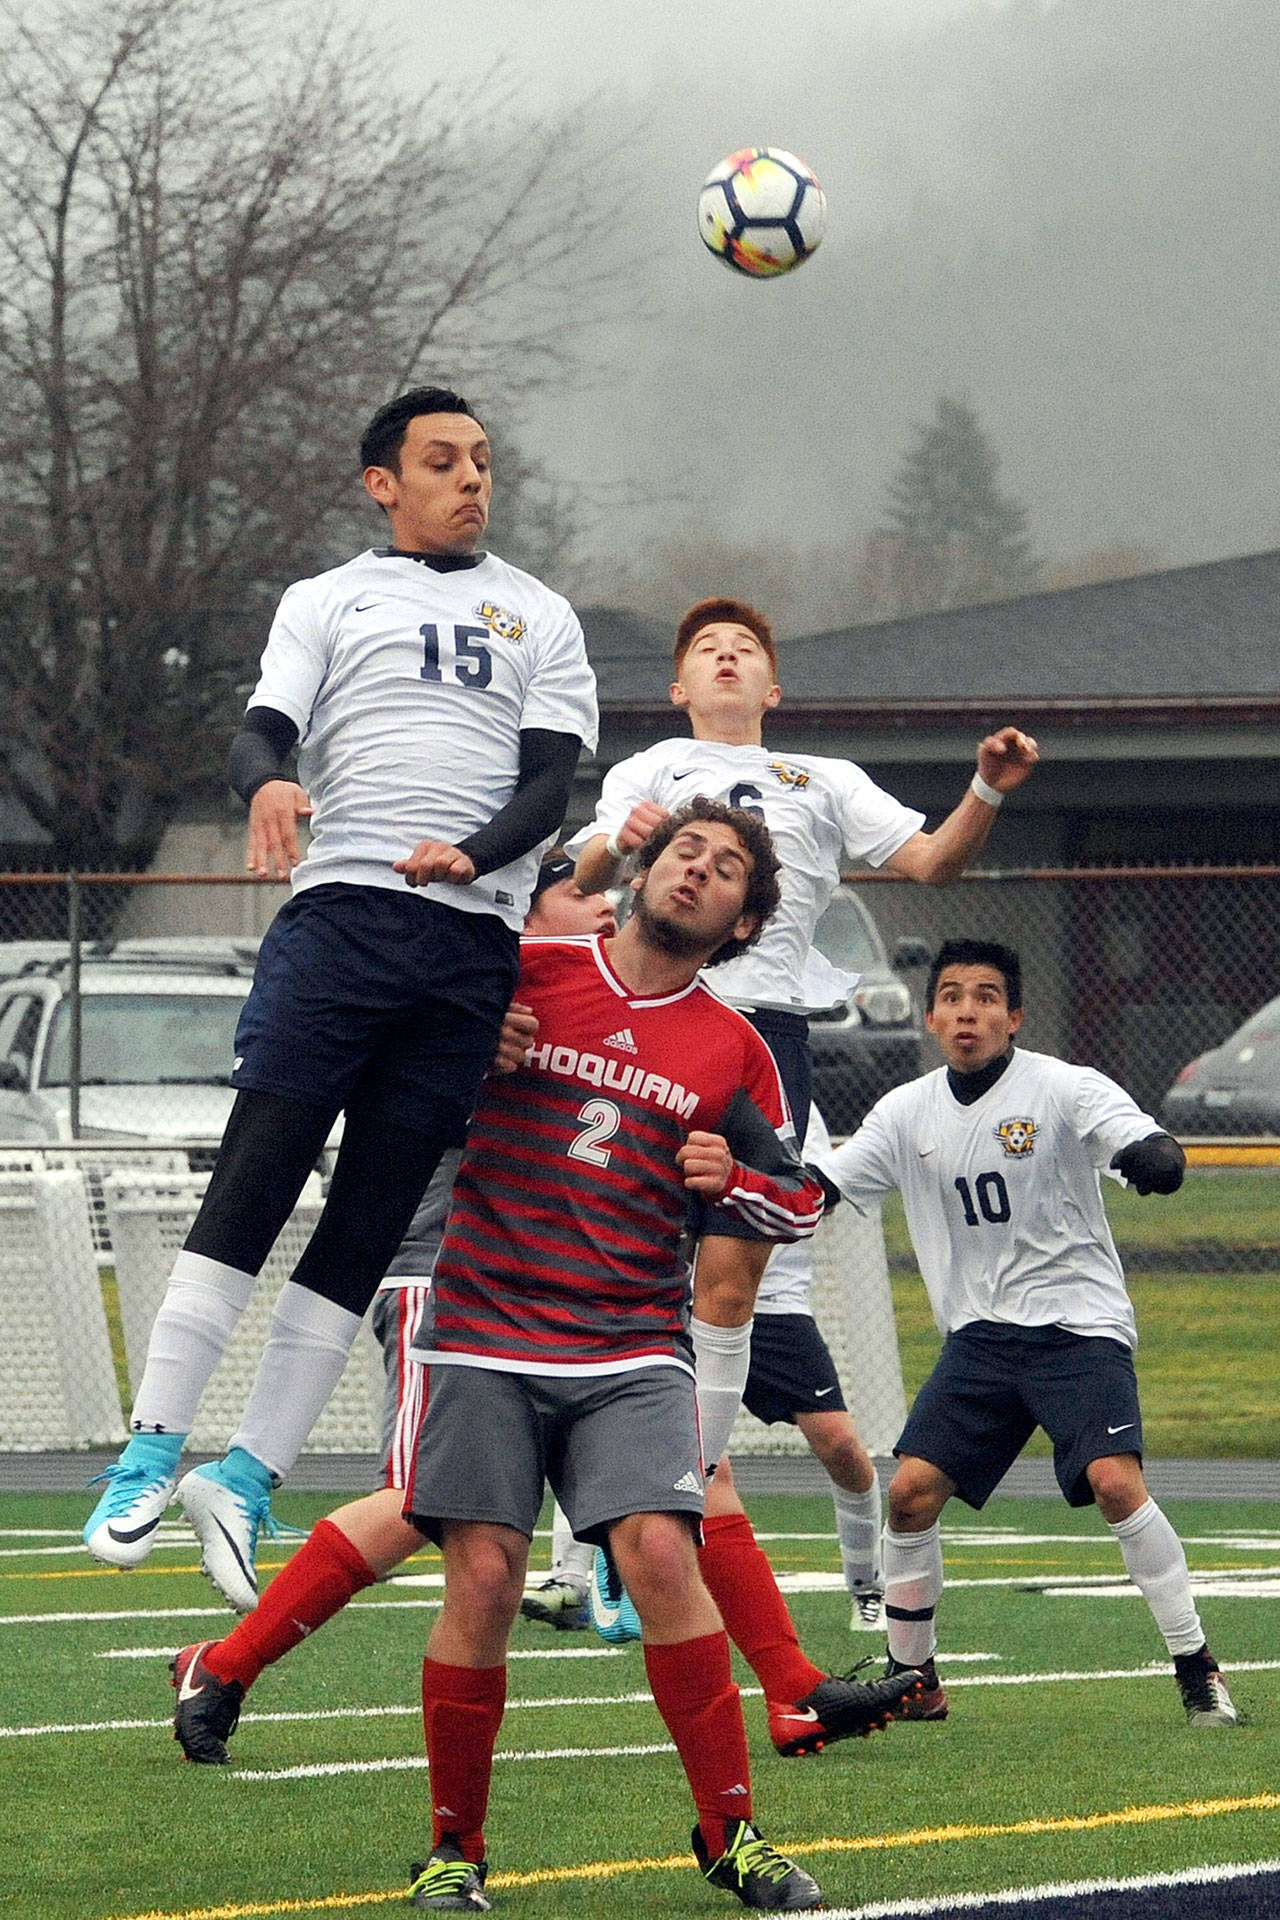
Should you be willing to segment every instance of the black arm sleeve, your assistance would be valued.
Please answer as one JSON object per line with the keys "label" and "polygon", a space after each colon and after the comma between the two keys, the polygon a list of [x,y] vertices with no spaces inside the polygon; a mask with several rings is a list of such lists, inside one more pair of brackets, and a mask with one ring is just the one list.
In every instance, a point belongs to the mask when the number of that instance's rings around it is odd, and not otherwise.
{"label": "black arm sleeve", "polygon": [[1174,1193],[1182,1185],[1186,1164],[1186,1156],[1180,1144],[1168,1134],[1161,1131],[1131,1144],[1117,1153],[1110,1163],[1111,1169],[1116,1170],[1143,1196],[1154,1192],[1165,1194]]}
{"label": "black arm sleeve", "polygon": [[231,787],[248,804],[255,792],[270,780],[282,777],[283,763],[299,738],[298,728],[292,720],[280,711],[262,705],[249,710],[229,749],[228,776]]}
{"label": "black arm sleeve", "polygon": [[517,788],[511,800],[483,827],[457,844],[472,861],[478,875],[493,872],[531,850],[558,830],[566,814],[582,740],[576,736],[535,729],[521,732]]}
{"label": "black arm sleeve", "polygon": [[736,1160],[741,1164],[777,1179],[782,1186],[793,1191],[798,1190],[807,1176],[816,1177],[821,1182],[826,1198],[825,1210],[829,1211],[841,1198],[839,1190],[818,1168],[803,1163],[790,1144],[783,1141],[745,1090],[739,1089],[728,1107],[720,1130]]}

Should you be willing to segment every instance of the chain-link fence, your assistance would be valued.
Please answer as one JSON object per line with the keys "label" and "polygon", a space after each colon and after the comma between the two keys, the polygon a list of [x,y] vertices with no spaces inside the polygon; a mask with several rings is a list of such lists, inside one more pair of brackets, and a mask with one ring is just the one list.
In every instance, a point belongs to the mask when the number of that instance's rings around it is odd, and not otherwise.
{"label": "chain-link fence", "polygon": [[[849,882],[876,922],[888,952],[913,935],[932,949],[946,936],[971,934],[1004,939],[1022,954],[1026,1005],[1023,1043],[1105,1071],[1181,1135],[1280,1135],[1280,1003],[1242,1042],[1177,1084],[1189,1066],[1280,995],[1280,867],[980,872],[942,890],[861,874]],[[226,1089],[237,1004],[247,990],[256,944],[286,891],[239,875],[0,875],[0,1142],[116,1137],[171,1143],[220,1135],[219,1103],[204,1101],[199,1089]],[[916,1012],[904,1024],[901,988],[867,993],[848,1034],[815,1026],[815,1045],[835,1048],[834,1064],[823,1067],[822,1099],[832,1131],[848,1132],[884,1084],[937,1063],[919,1016],[924,974],[908,972]]]}

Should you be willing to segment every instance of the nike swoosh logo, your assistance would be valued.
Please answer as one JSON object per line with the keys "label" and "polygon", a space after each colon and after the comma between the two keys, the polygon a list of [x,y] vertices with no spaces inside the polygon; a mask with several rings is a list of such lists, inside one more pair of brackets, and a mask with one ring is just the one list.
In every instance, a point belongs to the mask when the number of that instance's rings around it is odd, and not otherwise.
{"label": "nike swoosh logo", "polygon": [[353,610],[357,613],[372,610],[382,603],[378,602],[371,603],[357,604]]}
{"label": "nike swoosh logo", "polygon": [[782,1720],[789,1720],[809,1724],[816,1723],[819,1717],[815,1709],[797,1710],[776,1716]]}
{"label": "nike swoosh logo", "polygon": [[222,1522],[214,1515],[214,1520],[237,1564],[255,1593],[258,1591],[257,1581],[253,1567],[246,1563],[235,1539]]}
{"label": "nike swoosh logo", "polygon": [[680,772],[673,772],[671,776],[673,781],[678,781],[692,776],[699,770],[695,769],[690,769]]}
{"label": "nike swoosh logo", "polygon": [[1116,1426],[1108,1426],[1107,1431],[1108,1435],[1113,1435],[1119,1432],[1131,1428],[1136,1425],[1136,1422],[1129,1422]]}
{"label": "nike swoosh logo", "polygon": [[109,1523],[107,1529],[108,1537],[119,1544],[130,1544],[142,1539],[155,1530],[159,1523],[159,1515],[155,1518],[132,1530],[120,1529]]}
{"label": "nike swoosh logo", "polygon": [[824,1397],[834,1391],[834,1387],[830,1386],[824,1389],[814,1389],[814,1396],[817,1398]]}
{"label": "nike swoosh logo", "polygon": [[927,1145],[921,1145],[918,1149],[918,1153],[920,1157],[925,1157],[934,1151],[934,1147],[931,1143]]}
{"label": "nike swoosh logo", "polygon": [[191,1676],[197,1663],[193,1660],[179,1690],[178,1698],[181,1703],[200,1696],[204,1690],[204,1685],[191,1686]]}

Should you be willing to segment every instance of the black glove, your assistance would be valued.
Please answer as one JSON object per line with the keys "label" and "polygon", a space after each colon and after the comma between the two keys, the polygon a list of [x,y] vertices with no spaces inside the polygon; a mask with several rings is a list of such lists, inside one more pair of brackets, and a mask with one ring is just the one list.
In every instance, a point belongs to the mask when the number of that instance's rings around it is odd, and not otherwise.
{"label": "black glove", "polygon": [[1165,1132],[1157,1132],[1144,1139],[1132,1143],[1117,1153],[1109,1164],[1142,1196],[1154,1192],[1166,1194],[1175,1192],[1182,1183],[1186,1165],[1185,1153],[1177,1141]]}

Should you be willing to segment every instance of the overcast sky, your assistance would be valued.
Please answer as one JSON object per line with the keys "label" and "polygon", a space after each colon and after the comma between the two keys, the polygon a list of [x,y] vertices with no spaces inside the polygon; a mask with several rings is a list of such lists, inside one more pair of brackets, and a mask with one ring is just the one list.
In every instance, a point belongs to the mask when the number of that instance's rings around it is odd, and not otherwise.
{"label": "overcast sky", "polygon": [[[872,525],[911,432],[943,393],[970,400],[1000,453],[1003,487],[1028,508],[1039,551],[1054,560],[1115,543],[1146,544],[1168,565],[1268,547],[1280,540],[1280,263],[1274,85],[1280,66],[1280,9],[1274,0],[764,0],[482,0],[339,1],[339,15],[372,24],[404,87],[507,59],[530,116],[572,104],[597,137],[642,128],[639,159],[625,161],[635,249],[590,347],[604,379],[538,404],[524,430],[530,449],[555,471],[584,479],[604,497],[638,490],[643,504],[602,523],[598,538],[619,548],[650,533],[708,530],[733,540],[854,541]],[[698,244],[693,212],[700,180],[722,154],[747,143],[787,146],[814,166],[829,196],[829,235],[813,261],[779,282],[749,283],[721,268]]]}

